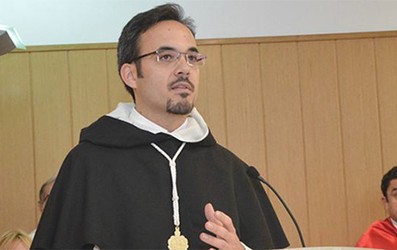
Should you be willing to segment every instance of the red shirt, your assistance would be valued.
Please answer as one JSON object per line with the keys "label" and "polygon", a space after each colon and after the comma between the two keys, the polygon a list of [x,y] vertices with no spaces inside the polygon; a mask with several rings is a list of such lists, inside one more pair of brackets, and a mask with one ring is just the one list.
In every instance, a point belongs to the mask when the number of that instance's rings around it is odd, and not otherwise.
{"label": "red shirt", "polygon": [[374,222],[360,238],[356,244],[356,247],[372,248],[387,249],[397,249],[397,229],[392,223],[390,218],[386,218],[385,220],[381,221],[381,220]]}

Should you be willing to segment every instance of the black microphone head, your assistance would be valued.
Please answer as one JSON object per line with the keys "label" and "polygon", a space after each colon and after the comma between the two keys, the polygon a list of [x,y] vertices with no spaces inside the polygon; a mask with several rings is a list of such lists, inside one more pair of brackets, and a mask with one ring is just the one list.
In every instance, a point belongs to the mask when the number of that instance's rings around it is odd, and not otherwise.
{"label": "black microphone head", "polygon": [[248,166],[247,173],[248,175],[253,178],[258,179],[260,176],[260,174],[255,167],[251,166],[249,168]]}

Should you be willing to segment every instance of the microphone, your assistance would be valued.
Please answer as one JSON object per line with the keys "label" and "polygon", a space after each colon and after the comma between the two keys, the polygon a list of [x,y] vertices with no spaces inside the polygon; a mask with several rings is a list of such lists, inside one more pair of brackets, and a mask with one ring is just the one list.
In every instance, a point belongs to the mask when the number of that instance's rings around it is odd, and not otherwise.
{"label": "microphone", "polygon": [[255,167],[251,166],[247,168],[247,174],[252,178],[256,179],[263,183],[270,188],[277,197],[282,204],[292,220],[295,226],[299,236],[302,247],[305,247],[305,243],[300,229],[298,224],[292,213],[286,204],[278,193],[260,174]]}

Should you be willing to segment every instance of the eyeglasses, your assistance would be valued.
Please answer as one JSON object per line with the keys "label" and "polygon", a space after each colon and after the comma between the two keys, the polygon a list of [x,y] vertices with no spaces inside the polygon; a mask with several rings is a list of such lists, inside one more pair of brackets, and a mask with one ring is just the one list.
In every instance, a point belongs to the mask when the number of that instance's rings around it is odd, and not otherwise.
{"label": "eyeglasses", "polygon": [[171,64],[178,61],[180,59],[181,55],[184,55],[188,65],[193,67],[196,66],[200,66],[204,65],[206,60],[207,56],[203,54],[201,54],[195,51],[181,52],[178,51],[173,49],[160,49],[137,57],[130,61],[134,62],[145,57],[152,55],[156,55],[156,61],[162,64],[167,65]]}

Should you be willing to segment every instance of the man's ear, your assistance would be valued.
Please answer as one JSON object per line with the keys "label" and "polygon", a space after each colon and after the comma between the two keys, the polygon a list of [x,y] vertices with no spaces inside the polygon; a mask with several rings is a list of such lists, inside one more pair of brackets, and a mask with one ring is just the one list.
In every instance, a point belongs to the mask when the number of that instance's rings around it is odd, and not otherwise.
{"label": "man's ear", "polygon": [[120,75],[124,82],[126,84],[133,89],[137,87],[137,84],[136,84],[138,77],[136,65],[135,63],[131,63],[131,64],[126,63],[122,65],[120,71]]}
{"label": "man's ear", "polygon": [[386,198],[386,197],[383,196],[381,199],[383,204],[386,211],[388,210],[388,202]]}

